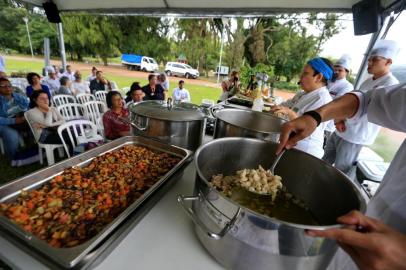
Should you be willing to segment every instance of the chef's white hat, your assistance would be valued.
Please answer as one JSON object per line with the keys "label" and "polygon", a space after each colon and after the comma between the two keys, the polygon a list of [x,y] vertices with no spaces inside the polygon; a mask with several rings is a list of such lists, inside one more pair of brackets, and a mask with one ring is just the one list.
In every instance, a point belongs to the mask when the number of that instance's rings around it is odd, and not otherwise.
{"label": "chef's white hat", "polygon": [[399,47],[397,43],[395,41],[391,40],[378,40],[372,50],[370,54],[370,57],[377,56],[383,57],[387,59],[392,59],[396,56],[399,51]]}
{"label": "chef's white hat", "polygon": [[55,71],[54,67],[50,66],[47,66],[46,68],[46,72],[49,73],[55,73]]}
{"label": "chef's white hat", "polygon": [[345,54],[341,56],[339,60],[337,60],[337,62],[333,65],[336,66],[340,66],[349,71],[350,69],[351,61],[351,57],[347,54]]}

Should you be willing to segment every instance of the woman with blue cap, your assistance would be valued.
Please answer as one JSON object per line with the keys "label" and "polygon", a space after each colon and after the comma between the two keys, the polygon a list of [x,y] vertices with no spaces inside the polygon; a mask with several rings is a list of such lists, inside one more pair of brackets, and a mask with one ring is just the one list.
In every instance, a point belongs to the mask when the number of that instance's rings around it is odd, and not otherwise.
{"label": "woman with blue cap", "polygon": [[[296,119],[307,111],[312,110],[330,102],[332,99],[326,86],[328,81],[332,79],[333,75],[333,70],[331,62],[327,59],[318,57],[310,60],[304,67],[300,77],[299,83],[303,91],[298,92],[292,99],[288,100],[280,105],[272,108],[273,113],[283,114],[290,120]],[[324,131],[328,123],[323,123],[307,138],[297,144],[296,148],[320,158],[323,156],[324,152],[323,148],[324,136]]]}

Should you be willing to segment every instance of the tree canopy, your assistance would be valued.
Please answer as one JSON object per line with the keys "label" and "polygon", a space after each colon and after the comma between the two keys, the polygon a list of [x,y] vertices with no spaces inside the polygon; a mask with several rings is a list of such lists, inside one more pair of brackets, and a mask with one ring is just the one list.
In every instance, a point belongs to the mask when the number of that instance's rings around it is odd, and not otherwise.
{"label": "tree canopy", "polygon": [[[339,14],[283,14],[272,17],[243,19],[239,18],[225,21],[210,18],[198,19],[154,18],[134,16],[112,16],[82,13],[63,13],[62,17],[66,50],[71,59],[81,60],[85,57],[98,57],[107,65],[109,57],[118,57],[123,53],[139,54],[154,57],[158,62],[175,61],[179,55],[184,55],[190,65],[199,69],[202,74],[208,74],[210,70],[214,70],[218,64],[222,35],[224,42],[224,51],[222,65],[230,66],[230,70],[254,69],[259,65],[258,69],[270,71],[276,80],[284,78],[288,82],[300,74],[302,68],[306,61],[319,54],[325,42],[340,31]],[[48,37],[51,42],[51,51],[54,56],[58,55],[58,43],[56,25],[48,22],[41,10],[25,6],[11,0],[2,0],[0,4],[0,50],[7,50],[22,53],[30,53],[25,24],[23,18],[27,16],[34,52],[42,55],[43,38]]]}

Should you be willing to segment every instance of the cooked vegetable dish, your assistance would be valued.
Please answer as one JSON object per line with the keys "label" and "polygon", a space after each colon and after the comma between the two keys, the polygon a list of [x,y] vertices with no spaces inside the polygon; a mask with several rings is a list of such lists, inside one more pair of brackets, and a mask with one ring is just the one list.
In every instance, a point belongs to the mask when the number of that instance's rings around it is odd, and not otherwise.
{"label": "cooked vegetable dish", "polygon": [[0,204],[0,213],[13,221],[27,231],[46,241],[53,247],[71,247],[80,244],[93,237],[152,186],[179,162],[180,158],[161,152],[155,152],[144,147],[129,145],[95,158],[88,166],[82,168],[74,167],[68,169],[36,190],[22,191],[15,202]]}

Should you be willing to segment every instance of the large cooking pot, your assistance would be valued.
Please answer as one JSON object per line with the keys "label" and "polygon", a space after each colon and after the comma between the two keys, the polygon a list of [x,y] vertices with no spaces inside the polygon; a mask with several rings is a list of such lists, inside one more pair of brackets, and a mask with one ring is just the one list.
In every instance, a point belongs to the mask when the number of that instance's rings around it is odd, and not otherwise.
{"label": "large cooking pot", "polygon": [[255,138],[277,142],[278,142],[282,124],[286,122],[285,120],[271,115],[271,114],[248,110],[226,108],[228,109],[223,109],[216,112],[216,118],[217,118],[213,138],[232,137],[246,137]]}
{"label": "large cooking pot", "polygon": [[[319,221],[320,225],[308,225],[297,222],[289,222],[265,216],[242,206],[219,192],[210,186],[211,176],[217,174],[232,175],[238,170],[245,168],[257,168],[259,164],[268,169],[273,161],[277,144],[272,142],[248,138],[223,138],[206,143],[195,152],[195,165],[197,171],[194,196],[179,196],[178,200],[195,223],[195,230],[201,242],[209,252],[217,261],[228,269],[254,269],[258,270],[267,269],[325,269],[337,250],[336,242],[328,239],[308,237],[305,233],[305,229],[317,229],[321,230],[339,226],[336,222],[336,218],[355,209],[364,212],[366,208],[366,203],[359,190],[345,175],[326,163],[304,152],[293,149],[285,152],[275,170],[276,174],[282,176],[282,182],[289,192],[304,202]],[[192,202],[190,207],[187,202]]]}
{"label": "large cooking pot", "polygon": [[153,138],[166,143],[185,148],[194,151],[201,145],[203,139],[205,127],[205,114],[201,111],[200,107],[189,103],[183,103],[175,105],[161,101],[147,101],[136,104],[130,106],[132,126],[132,131],[133,135],[138,135],[150,138]]}

